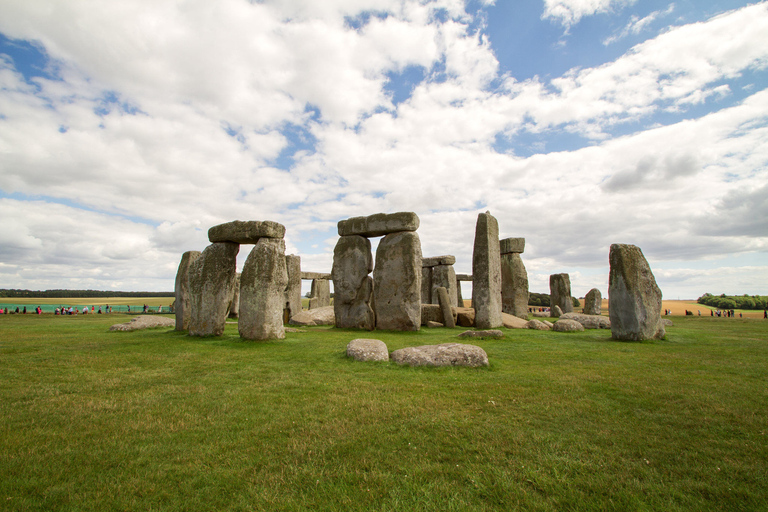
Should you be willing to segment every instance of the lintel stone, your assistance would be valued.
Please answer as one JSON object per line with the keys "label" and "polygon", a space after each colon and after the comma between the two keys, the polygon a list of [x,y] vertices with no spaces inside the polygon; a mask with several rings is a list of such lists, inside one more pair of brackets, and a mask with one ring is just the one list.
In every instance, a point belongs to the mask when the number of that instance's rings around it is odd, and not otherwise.
{"label": "lintel stone", "polygon": [[454,265],[456,261],[455,256],[451,255],[444,255],[441,256],[422,258],[422,267],[434,267],[440,265]]}
{"label": "lintel stone", "polygon": [[301,271],[301,280],[314,280],[318,279],[323,280],[328,280],[332,279],[332,274],[330,273],[311,272],[307,272]]}
{"label": "lintel stone", "polygon": [[209,241],[213,243],[218,242],[231,242],[241,244],[256,244],[260,238],[283,238],[285,234],[285,226],[273,221],[242,221],[236,220],[230,222],[211,227],[208,232]]}
{"label": "lintel stone", "polygon": [[365,217],[355,217],[344,220],[338,222],[338,233],[341,236],[356,235],[367,237],[374,237],[381,236],[392,233],[408,231],[417,231],[420,223],[419,219],[416,213],[412,212],[398,212],[390,214],[379,213]]}
{"label": "lintel stone", "polygon": [[465,274],[456,274],[457,281],[473,281],[473,275]]}
{"label": "lintel stone", "polygon": [[524,252],[525,244],[525,238],[507,238],[500,240],[500,254],[518,253],[519,254]]}

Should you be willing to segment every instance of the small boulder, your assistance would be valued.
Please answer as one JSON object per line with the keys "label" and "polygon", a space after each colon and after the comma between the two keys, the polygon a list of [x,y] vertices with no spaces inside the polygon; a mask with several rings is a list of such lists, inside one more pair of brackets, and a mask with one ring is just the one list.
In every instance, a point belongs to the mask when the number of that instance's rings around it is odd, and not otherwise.
{"label": "small boulder", "polygon": [[504,337],[503,331],[497,330],[477,330],[473,331],[467,330],[458,335],[458,337],[483,338],[490,338],[499,339]]}
{"label": "small boulder", "polygon": [[554,305],[556,306],[551,307],[550,313],[550,317],[558,318],[563,315],[563,310],[558,305]]}
{"label": "small boulder", "polygon": [[483,349],[474,345],[454,343],[403,348],[392,352],[390,359],[400,365],[419,366],[459,366],[476,367],[489,365],[487,354]]}
{"label": "small boulder", "polygon": [[389,353],[386,345],[383,341],[374,339],[354,339],[347,344],[346,355],[358,361],[389,361]]}
{"label": "small boulder", "polygon": [[585,331],[584,326],[575,320],[569,319],[560,319],[554,323],[552,330],[559,332],[566,332]]}
{"label": "small boulder", "polygon": [[289,325],[313,326],[324,325],[334,325],[335,321],[334,306],[328,306],[310,310],[304,310],[294,315],[289,321]]}
{"label": "small boulder", "polygon": [[456,324],[463,327],[473,327],[475,322],[475,310],[472,308],[459,307],[455,309],[457,316]]}
{"label": "small boulder", "polygon": [[663,318],[662,321],[664,326],[672,326],[674,325],[672,320],[665,318]]}
{"label": "small boulder", "polygon": [[430,328],[444,327],[444,324],[436,321],[431,321],[431,320],[426,323],[426,326]]}
{"label": "small boulder", "polygon": [[547,325],[543,322],[535,319],[532,319],[526,323],[526,328],[530,329],[539,330],[551,330],[551,327]]}
{"label": "small boulder", "polygon": [[571,312],[561,315],[560,319],[568,319],[578,321],[586,329],[611,329],[611,324],[610,319],[607,317],[599,315],[590,315]]}
{"label": "small boulder", "polygon": [[170,318],[160,316],[148,315],[144,315],[132,319],[128,322],[119,324],[112,325],[109,330],[112,331],[130,331],[150,328],[165,327],[175,327],[176,321]]}

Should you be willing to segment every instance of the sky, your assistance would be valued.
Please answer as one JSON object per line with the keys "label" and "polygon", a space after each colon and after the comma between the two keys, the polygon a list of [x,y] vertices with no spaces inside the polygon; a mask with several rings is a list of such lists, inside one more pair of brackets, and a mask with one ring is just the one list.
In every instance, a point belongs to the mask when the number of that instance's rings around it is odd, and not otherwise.
{"label": "sky", "polygon": [[[0,5],[0,288],[171,291],[182,252],[206,248],[209,227],[233,220],[272,220],[285,224],[287,254],[300,254],[303,271],[330,272],[339,220],[382,212],[416,211],[423,256],[455,255],[457,273],[471,273],[474,230],[478,213],[489,211],[499,220],[500,237],[523,237],[531,292],[549,293],[549,274],[569,273],[574,297],[595,287],[608,296],[608,256],[611,243],[637,244],[647,258],[665,299],[694,299],[705,293],[768,295],[768,2],[721,0],[258,0],[122,0],[118,2],[1,0]],[[238,262],[241,267],[251,246],[241,246]]]}

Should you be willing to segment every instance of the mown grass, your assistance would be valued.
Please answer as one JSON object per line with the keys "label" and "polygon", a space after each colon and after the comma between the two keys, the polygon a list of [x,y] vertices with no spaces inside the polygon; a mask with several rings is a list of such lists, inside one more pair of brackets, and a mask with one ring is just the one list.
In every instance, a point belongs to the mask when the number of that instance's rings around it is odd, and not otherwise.
{"label": "mown grass", "polygon": [[288,335],[285,341],[258,343],[240,341],[233,323],[221,338],[194,338],[166,329],[137,332],[107,332],[114,318],[100,316],[70,317],[9,315],[0,322],[0,510],[768,510],[768,321],[678,317],[663,341],[640,343],[613,342],[609,332],[559,333],[505,329],[506,339],[472,341],[485,349],[492,364],[487,369],[401,367],[388,363],[357,363],[343,356],[347,342],[356,337],[377,337],[394,350],[405,346],[455,341],[459,330],[431,329],[416,333],[362,332],[319,327]]}

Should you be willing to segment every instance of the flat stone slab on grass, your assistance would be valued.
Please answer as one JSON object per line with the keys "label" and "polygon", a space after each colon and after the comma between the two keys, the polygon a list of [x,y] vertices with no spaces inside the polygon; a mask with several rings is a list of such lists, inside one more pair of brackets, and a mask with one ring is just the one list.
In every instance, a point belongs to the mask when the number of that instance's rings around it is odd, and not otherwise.
{"label": "flat stone slab on grass", "polygon": [[575,320],[569,319],[560,319],[554,323],[552,330],[559,332],[572,332],[583,331],[585,330],[583,325]]}
{"label": "flat stone slab on grass", "polygon": [[211,227],[208,232],[209,241],[213,243],[216,242],[231,242],[241,244],[256,244],[260,238],[283,238],[285,234],[285,226],[273,221],[241,221],[237,220]]}
{"label": "flat stone slab on grass", "polygon": [[389,361],[389,353],[386,345],[383,341],[375,339],[366,339],[354,339],[347,344],[346,355],[358,361]]}
{"label": "flat stone slab on grass", "polygon": [[465,331],[458,335],[458,337],[466,338],[493,338],[497,339],[505,337],[504,336],[503,332],[499,330],[469,330]]}
{"label": "flat stone slab on grass", "polygon": [[528,329],[541,330],[551,330],[552,327],[541,321],[536,319],[532,319],[525,324]]}
{"label": "flat stone slab on grass", "polygon": [[308,331],[304,330],[290,327],[284,327],[284,331],[287,333],[305,333]]}
{"label": "flat stone slab on grass", "polygon": [[527,320],[523,319],[507,313],[502,313],[502,325],[507,328],[523,329],[527,327]]}
{"label": "flat stone slab on grass", "polygon": [[581,324],[586,329],[611,329],[611,323],[609,317],[598,315],[590,315],[572,312],[563,314],[560,318],[565,319],[575,320]]}
{"label": "flat stone slab on grass", "polygon": [[357,235],[368,237],[375,237],[397,232],[410,231],[417,231],[420,221],[416,213],[412,212],[396,212],[398,213],[387,214],[381,213],[363,217],[355,217],[344,220],[338,222],[338,236]]}
{"label": "flat stone slab on grass", "polygon": [[119,324],[112,325],[109,330],[112,331],[130,331],[150,328],[165,327],[175,327],[175,320],[170,318],[160,316],[142,315],[134,318],[128,322]]}
{"label": "flat stone slab on grass", "polygon": [[328,306],[310,310],[304,310],[292,317],[289,321],[289,325],[309,326],[328,325],[334,325],[335,321],[334,306]]}
{"label": "flat stone slab on grass", "polygon": [[393,351],[390,357],[392,361],[402,365],[417,366],[459,366],[476,367],[489,365],[487,354],[482,348],[474,345],[455,343],[448,343],[437,345],[428,345],[416,347],[408,347]]}

